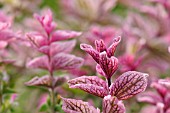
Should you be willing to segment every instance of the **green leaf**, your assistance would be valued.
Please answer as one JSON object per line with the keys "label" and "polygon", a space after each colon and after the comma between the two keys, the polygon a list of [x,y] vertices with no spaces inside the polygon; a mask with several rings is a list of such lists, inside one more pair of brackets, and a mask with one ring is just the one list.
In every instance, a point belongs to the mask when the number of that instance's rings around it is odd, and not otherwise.
{"label": "green leaf", "polygon": [[49,109],[47,104],[43,104],[40,108],[39,110],[40,112],[44,112],[48,110]]}
{"label": "green leaf", "polygon": [[127,6],[121,4],[117,4],[115,8],[113,9],[112,10],[113,13],[116,14],[120,15],[121,16],[126,17],[127,13],[128,9],[127,11]]}
{"label": "green leaf", "polygon": [[64,113],[62,109],[62,105],[60,104],[59,104],[55,106],[55,111],[58,111],[60,113]]}
{"label": "green leaf", "polygon": [[3,91],[4,94],[7,94],[16,93],[16,91],[10,88],[5,88]]}
{"label": "green leaf", "polygon": [[49,7],[56,13],[59,13],[60,7],[59,9],[59,4],[57,0],[42,0],[42,2],[40,6],[40,8],[43,8],[48,6]]}
{"label": "green leaf", "polygon": [[47,98],[47,105],[50,106],[51,106],[51,103],[50,98]]}
{"label": "green leaf", "polygon": [[15,110],[15,109],[11,107],[10,110],[12,112],[16,111]]}

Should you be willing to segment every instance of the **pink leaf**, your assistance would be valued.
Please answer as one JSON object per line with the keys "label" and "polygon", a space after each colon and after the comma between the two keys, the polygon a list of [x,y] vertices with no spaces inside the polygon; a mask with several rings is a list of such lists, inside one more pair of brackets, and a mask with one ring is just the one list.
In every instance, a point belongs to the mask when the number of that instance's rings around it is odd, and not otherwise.
{"label": "pink leaf", "polygon": [[39,51],[46,54],[51,54],[49,55],[53,56],[58,53],[62,52],[67,53],[71,52],[74,47],[76,43],[76,41],[75,40],[71,40],[71,41],[56,42],[51,43],[51,45],[50,46],[46,45],[43,46],[39,48]]}
{"label": "pink leaf", "polygon": [[170,108],[170,93],[168,93],[164,98],[164,104],[166,108]]}
{"label": "pink leaf", "polygon": [[83,76],[76,78],[68,81],[70,87],[71,86],[78,84],[92,84],[98,86],[100,86],[104,88],[107,88],[106,82],[100,78],[96,76]]}
{"label": "pink leaf", "polygon": [[98,64],[99,60],[99,52],[94,49],[91,45],[86,44],[82,44],[81,43],[80,48],[85,51],[92,56],[92,57]]}
{"label": "pink leaf", "polygon": [[0,31],[3,30],[4,30],[10,27],[10,23],[8,22],[0,22]]}
{"label": "pink leaf", "polygon": [[83,63],[83,59],[79,57],[77,57],[73,55],[62,53],[58,53],[60,54],[56,54],[52,59],[52,63],[53,69],[57,70],[58,69],[71,69],[80,68],[78,67],[82,66]]}
{"label": "pink leaf", "polygon": [[69,87],[72,88],[77,88],[89,93],[97,96],[102,98],[108,94],[108,91],[104,88],[100,86],[98,86],[91,84],[77,84]]}
{"label": "pink leaf", "polygon": [[6,30],[4,30],[0,31],[0,41],[7,41],[12,40],[12,39],[17,37],[17,35],[12,31],[8,29]]}
{"label": "pink leaf", "polygon": [[13,17],[8,15],[7,16],[7,12],[6,14],[2,9],[0,12],[0,18],[1,16],[0,21],[3,22],[8,22],[12,23],[13,19]]}
{"label": "pink leaf", "polygon": [[9,64],[13,64],[15,61],[16,60],[6,59],[0,59],[0,66]]}
{"label": "pink leaf", "polygon": [[100,113],[100,110],[99,109],[95,109],[93,106],[89,105],[90,104],[81,100],[70,99],[62,98],[63,102],[62,110],[63,108],[64,112],[69,113]]}
{"label": "pink leaf", "polygon": [[51,10],[47,10],[43,16],[36,14],[34,14],[34,16],[40,23],[47,33],[49,34],[56,28],[56,24],[57,23],[53,22],[53,16]]}
{"label": "pink leaf", "polygon": [[0,41],[0,49],[4,49],[8,44],[8,42],[6,41]]}
{"label": "pink leaf", "polygon": [[123,103],[121,102],[123,101],[119,101],[116,97],[109,95],[107,96],[105,96],[103,100],[103,113],[125,113],[125,108]]}
{"label": "pink leaf", "polygon": [[58,30],[56,31],[52,34],[51,41],[52,42],[56,41],[65,40],[79,36],[82,34],[81,32],[71,31]]}
{"label": "pink leaf", "polygon": [[170,113],[170,108],[166,110],[166,113]]}
{"label": "pink leaf", "polygon": [[156,108],[156,113],[166,113],[164,111],[164,107],[165,107],[163,103],[157,103],[156,107],[157,109]]}
{"label": "pink leaf", "polygon": [[37,14],[34,14],[34,17],[43,25],[50,25],[50,24],[52,21],[53,17],[52,16],[52,12],[49,10],[46,12],[47,13],[42,16]]}
{"label": "pink leaf", "polygon": [[120,36],[116,38],[115,37],[112,44],[107,50],[108,57],[114,56],[115,51],[117,46],[120,42],[121,41],[121,37]]}
{"label": "pink leaf", "polygon": [[17,93],[13,93],[10,98],[10,103],[15,103],[13,102],[17,99],[18,95]]}
{"label": "pink leaf", "polygon": [[115,80],[115,81],[110,87],[110,93],[112,96],[116,96],[118,99],[123,100],[127,99],[139,93],[144,91],[146,89],[147,85],[147,78],[148,74],[144,73],[142,73],[134,71],[129,71],[124,73],[119,77]]}
{"label": "pink leaf", "polygon": [[36,58],[35,58],[29,62],[27,63],[27,67],[34,68],[40,68],[45,69],[49,69],[48,57],[46,56],[41,56]]}
{"label": "pink leaf", "polygon": [[47,45],[40,47],[38,50],[43,53],[48,55],[49,53],[50,47]]}
{"label": "pink leaf", "polygon": [[76,40],[71,40],[71,41],[57,42],[52,43],[50,47],[50,53],[53,57],[56,53],[62,52],[67,53],[71,52],[74,47],[76,43]]}
{"label": "pink leaf", "polygon": [[153,92],[145,92],[141,94],[137,97],[137,100],[140,102],[144,102],[149,103],[155,105],[159,102],[163,102],[162,97],[157,94]]}
{"label": "pink leaf", "polygon": [[106,79],[107,78],[112,78],[110,77],[114,74],[118,67],[118,59],[117,58],[112,56],[111,58],[107,57],[107,56],[106,52],[102,52],[101,54],[100,52],[99,64],[101,68],[105,74]]}
{"label": "pink leaf", "polygon": [[101,75],[105,77],[106,77],[105,72],[104,72],[99,64],[97,64],[96,67],[96,71]]}
{"label": "pink leaf", "polygon": [[46,75],[47,76],[39,77],[35,77],[29,81],[25,83],[25,85],[30,86],[43,86],[50,87],[52,83],[50,82],[52,82],[52,78],[50,76]]}
{"label": "pink leaf", "polygon": [[155,88],[160,95],[164,97],[167,93],[168,91],[168,89],[164,86],[163,85],[156,82],[155,82],[151,84],[151,87]]}
{"label": "pink leaf", "polygon": [[52,78],[51,76],[47,75],[40,77],[35,77],[29,81],[25,83],[25,85],[30,86],[42,86],[51,87],[52,85],[52,84],[56,87],[62,85],[65,81],[66,83],[67,78],[65,77],[59,77],[61,76],[54,77]]}
{"label": "pink leaf", "polygon": [[103,40],[98,40],[100,41],[97,40],[95,41],[96,49],[99,53],[100,52],[106,51],[106,45],[105,45]]}
{"label": "pink leaf", "polygon": [[167,86],[165,87],[170,87],[170,78],[166,78],[168,79],[160,79],[159,82],[161,84]]}
{"label": "pink leaf", "polygon": [[33,46],[37,47],[38,48],[48,44],[48,42],[47,37],[41,34],[36,32],[31,32],[33,33],[27,33],[26,35]]}
{"label": "pink leaf", "polygon": [[77,88],[85,91],[91,94],[98,96],[102,98],[108,94],[108,89],[105,81],[101,79],[96,76],[89,76],[85,77],[87,76],[81,76],[83,77],[79,77],[68,81],[70,88]]}

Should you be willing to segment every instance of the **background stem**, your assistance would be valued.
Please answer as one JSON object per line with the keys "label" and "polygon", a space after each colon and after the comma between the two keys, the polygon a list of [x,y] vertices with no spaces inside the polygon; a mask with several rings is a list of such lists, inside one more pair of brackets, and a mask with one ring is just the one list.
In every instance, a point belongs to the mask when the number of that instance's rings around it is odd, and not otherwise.
{"label": "background stem", "polygon": [[56,103],[55,96],[56,98],[55,91],[55,85],[54,87],[55,83],[54,85],[55,79],[54,80],[53,70],[51,64],[51,57],[49,53],[48,57],[50,66],[49,72],[51,79],[52,83],[51,81],[51,87],[49,91],[50,93],[51,107],[51,113],[55,113],[55,101]]}
{"label": "background stem", "polygon": [[50,92],[51,102],[51,113],[55,113],[55,95],[54,88],[51,88]]}
{"label": "background stem", "polygon": [[3,87],[2,78],[2,74],[0,74],[0,108],[3,104],[3,93],[2,95],[3,91],[2,93]]}

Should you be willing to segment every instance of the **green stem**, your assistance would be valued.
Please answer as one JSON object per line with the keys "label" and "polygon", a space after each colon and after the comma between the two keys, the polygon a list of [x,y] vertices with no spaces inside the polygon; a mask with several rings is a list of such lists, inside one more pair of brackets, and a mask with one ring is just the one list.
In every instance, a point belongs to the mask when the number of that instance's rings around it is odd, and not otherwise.
{"label": "green stem", "polygon": [[53,83],[54,83],[54,79],[53,72],[51,70],[50,75],[52,79],[52,83],[51,92],[51,107],[52,113],[55,113],[55,100],[56,102],[55,98],[56,94],[55,96],[55,87]]}
{"label": "green stem", "polygon": [[0,73],[0,106],[4,105],[3,104],[3,93],[2,95],[3,91],[2,93],[3,88],[2,79],[2,75]]}
{"label": "green stem", "polygon": [[[50,95],[51,105],[51,113],[55,113],[55,109],[56,99],[55,88],[54,84],[55,85],[54,83],[55,81],[53,73],[53,71],[52,67],[53,69],[52,64],[50,51],[47,56],[48,56],[49,63],[50,65],[49,72],[51,79],[52,83],[51,81],[51,87],[49,91]],[[49,47],[50,45],[50,35],[47,31],[46,34],[47,32],[48,42]]]}
{"label": "green stem", "polygon": [[51,108],[51,113],[55,113],[55,101],[56,103],[55,96],[56,96],[55,93],[55,88],[54,84],[55,78],[54,80],[53,70],[51,64],[51,57],[52,56],[48,55],[49,63],[50,63],[50,67],[49,72],[51,79],[52,83],[51,81],[51,87],[49,92],[50,92]]}
{"label": "green stem", "polygon": [[0,108],[3,104],[2,97],[2,94],[0,94]]}
{"label": "green stem", "polygon": [[55,95],[54,88],[51,88],[50,93],[51,97],[50,95],[51,99],[51,113],[55,113]]}

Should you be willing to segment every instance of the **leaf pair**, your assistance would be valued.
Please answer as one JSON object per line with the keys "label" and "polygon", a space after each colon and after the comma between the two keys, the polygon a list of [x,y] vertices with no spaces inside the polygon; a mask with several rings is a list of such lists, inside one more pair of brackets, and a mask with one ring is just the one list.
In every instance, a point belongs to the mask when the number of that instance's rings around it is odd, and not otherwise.
{"label": "leaf pair", "polygon": [[[97,107],[97,109],[92,106],[88,103],[81,100],[70,99],[62,98],[63,100],[63,105],[62,109],[67,113],[100,113],[100,111]],[[106,96],[105,96],[103,100],[103,112],[101,113],[125,113],[125,108],[122,102],[117,99],[116,97],[113,97],[110,95]]]}
{"label": "leaf pair", "polygon": [[[59,52],[67,52],[67,53],[71,51],[74,47],[76,42],[74,41],[76,40],[66,41],[59,41],[62,40],[66,40],[68,38],[72,38],[80,35],[80,33],[75,34],[77,33],[73,31],[71,32],[71,31],[67,33],[67,31],[62,31],[60,30],[56,33],[62,33],[60,34],[54,34],[58,36],[56,36],[50,37],[50,38],[41,33],[37,32],[35,32],[27,33],[26,36],[27,36],[29,41],[32,45],[34,47],[39,51],[46,54],[54,55]],[[64,35],[59,37],[58,37],[59,35]],[[72,32],[73,32],[74,32],[73,35]],[[69,34],[70,32],[71,34]]]}
{"label": "leaf pair", "polygon": [[63,100],[63,104],[62,109],[67,113],[100,113],[100,110],[99,109],[95,109],[93,106],[89,105],[89,103],[88,102],[84,102],[81,100],[70,99],[62,98]]}
{"label": "leaf pair", "polygon": [[40,86],[51,87],[52,85],[56,87],[61,85],[62,84],[67,80],[66,77],[56,77],[52,78],[51,76],[47,75],[40,77],[35,77],[29,81],[25,83],[25,85],[30,86]]}
{"label": "leaf pair", "polygon": [[41,56],[34,59],[30,61],[27,65],[28,67],[33,68],[40,68],[49,70],[50,68],[54,70],[63,69],[74,69],[80,67],[83,63],[83,59],[75,56],[73,55],[68,54],[64,53],[60,53],[56,54],[56,55],[52,57],[51,61],[52,63],[50,64],[47,56]]}
{"label": "leaf pair", "polygon": [[98,77],[96,76],[81,76],[83,77],[79,77],[68,81],[68,83],[71,89],[72,88],[77,88],[85,91],[89,93],[97,96],[102,98],[107,95],[108,95],[109,91],[108,93],[108,88],[106,82]]}
{"label": "leaf pair", "polygon": [[96,76],[85,76],[73,79],[68,81],[70,88],[77,88],[85,91],[89,93],[100,97],[103,98],[108,95],[111,95],[116,97],[120,100],[124,100],[129,98],[139,93],[144,91],[147,86],[147,81],[146,77],[148,76],[147,74],[134,71],[128,71],[130,72],[126,72],[120,76],[112,83],[110,87],[108,87],[105,81]]}
{"label": "leaf pair", "polygon": [[[125,113],[125,109],[124,105],[121,100],[124,100],[129,98],[145,90],[145,89],[147,85],[147,81],[146,77],[148,76],[147,74],[134,71],[130,71],[123,74],[115,80],[115,81],[109,88],[105,81],[100,78],[96,76],[84,76],[73,79],[68,81],[70,88],[77,88],[85,91],[89,93],[100,97],[103,98],[103,113]],[[100,113],[100,110],[95,108],[87,103],[80,100],[70,99],[63,98],[63,110],[67,113]]]}

